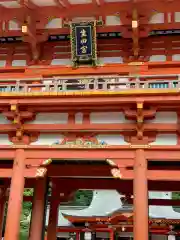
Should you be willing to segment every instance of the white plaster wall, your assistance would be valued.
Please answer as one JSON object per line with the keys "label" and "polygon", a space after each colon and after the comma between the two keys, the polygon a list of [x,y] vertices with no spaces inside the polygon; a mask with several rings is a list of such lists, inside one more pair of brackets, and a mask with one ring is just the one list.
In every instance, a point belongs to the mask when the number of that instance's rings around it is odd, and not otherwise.
{"label": "white plaster wall", "polygon": [[6,60],[0,60],[0,67],[5,67],[6,63]]}
{"label": "white plaster wall", "polygon": [[150,143],[150,145],[176,145],[177,143],[177,135],[175,134],[157,134],[156,139],[154,142]]}
{"label": "white plaster wall", "polygon": [[7,119],[3,114],[0,114],[0,124],[9,124],[12,123],[8,120]]}
{"label": "white plaster wall", "polygon": [[27,65],[26,60],[13,60],[12,62],[12,66],[16,67],[17,66],[26,66]]}
{"label": "white plaster wall", "polygon": [[117,25],[121,25],[120,16],[106,16],[106,25],[110,26]]}
{"label": "white plaster wall", "polygon": [[64,138],[64,136],[60,134],[45,134],[41,133],[39,136],[38,140],[37,141],[32,143],[31,145],[51,145],[58,141],[62,142]]}
{"label": "white plaster wall", "polygon": [[100,63],[103,64],[110,63],[108,64],[113,63],[123,63],[123,59],[120,55],[120,57],[106,57],[102,58],[104,57],[99,58]]}
{"label": "white plaster wall", "polygon": [[82,124],[83,120],[83,113],[79,112],[80,113],[76,113],[75,116],[75,123],[78,124]]}
{"label": "white plaster wall", "polygon": [[9,23],[9,30],[20,30],[21,29],[19,25],[16,21],[10,20]]}
{"label": "white plaster wall", "polygon": [[29,123],[36,124],[66,124],[68,121],[68,113],[39,113],[36,115],[36,119],[34,121],[30,121]]}
{"label": "white plaster wall", "polygon": [[172,61],[180,61],[180,54],[175,54],[173,55],[172,56]]}
{"label": "white plaster wall", "polygon": [[50,21],[48,23],[45,27],[46,29],[61,28],[62,28],[62,18],[55,18]]}
{"label": "white plaster wall", "polygon": [[90,115],[90,122],[96,124],[102,124],[102,123],[106,124],[110,123],[108,124],[115,123],[124,123],[133,122],[129,120],[126,120],[123,113],[121,112],[92,112]]}
{"label": "white plaster wall", "polygon": [[9,140],[8,134],[0,134],[0,145],[12,145],[12,141],[11,143]]}
{"label": "white plaster wall", "polygon": [[153,123],[177,123],[177,113],[175,112],[157,112],[155,118],[151,120],[147,120],[146,122]]}
{"label": "white plaster wall", "polygon": [[175,22],[180,22],[180,12],[175,12],[174,16]]}
{"label": "white plaster wall", "polygon": [[164,13],[154,13],[151,18],[150,17],[149,23],[154,24],[160,23],[164,23]]}
{"label": "white plaster wall", "polygon": [[71,59],[52,59],[50,66],[51,65],[70,65],[68,66],[72,65]]}
{"label": "white plaster wall", "polygon": [[128,145],[127,141],[126,143],[123,136],[121,135],[113,134],[115,135],[111,134],[113,135],[102,135],[104,134],[100,135],[102,134],[96,136],[99,142],[100,141],[104,141],[106,144],[111,145]]}
{"label": "white plaster wall", "polygon": [[151,57],[150,55],[149,62],[162,62],[166,61],[166,56],[164,55],[152,55]]}

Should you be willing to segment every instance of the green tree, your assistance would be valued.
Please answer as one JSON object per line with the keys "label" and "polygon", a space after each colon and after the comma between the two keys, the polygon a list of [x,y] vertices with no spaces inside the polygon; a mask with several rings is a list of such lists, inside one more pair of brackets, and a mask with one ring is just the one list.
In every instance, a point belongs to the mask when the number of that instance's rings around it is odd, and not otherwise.
{"label": "green tree", "polygon": [[[180,192],[173,192],[172,195],[172,199],[179,200],[180,200]],[[173,206],[174,211],[179,212],[180,212],[180,206]]]}
{"label": "green tree", "polygon": [[[22,240],[26,240],[28,239],[30,224],[31,215],[32,207],[32,202],[23,202],[21,218],[20,226],[21,228],[21,234],[20,239]],[[77,190],[75,194],[73,200],[74,201],[69,202],[67,205],[84,206],[89,206],[92,200],[93,195],[93,191],[89,190]],[[33,196],[33,190],[32,188],[28,189],[30,188],[24,190],[24,196]]]}
{"label": "green tree", "polygon": [[74,201],[72,203],[73,205],[82,206],[89,206],[92,200],[93,195],[93,191],[91,190],[80,190],[76,191],[74,198]]}
{"label": "green tree", "polygon": [[[21,238],[23,239],[27,239],[29,232],[30,223],[32,207],[32,202],[23,202],[21,217],[20,225],[21,229],[20,232],[21,230]],[[33,190],[32,188],[28,188],[24,190],[24,196],[33,196]]]}

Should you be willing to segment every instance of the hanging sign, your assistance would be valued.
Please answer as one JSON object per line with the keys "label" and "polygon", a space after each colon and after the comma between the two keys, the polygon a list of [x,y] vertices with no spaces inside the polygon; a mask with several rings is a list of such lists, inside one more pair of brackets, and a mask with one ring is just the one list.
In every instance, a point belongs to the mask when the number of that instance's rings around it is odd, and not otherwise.
{"label": "hanging sign", "polygon": [[91,22],[71,23],[71,50],[72,60],[74,65],[87,63],[91,63],[92,65],[96,65],[97,59],[96,40],[96,20]]}

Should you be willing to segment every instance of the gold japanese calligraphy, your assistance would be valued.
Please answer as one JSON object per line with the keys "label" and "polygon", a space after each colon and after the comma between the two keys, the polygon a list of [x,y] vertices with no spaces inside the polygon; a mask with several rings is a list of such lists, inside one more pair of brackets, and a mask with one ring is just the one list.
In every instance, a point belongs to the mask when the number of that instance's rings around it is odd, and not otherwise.
{"label": "gold japanese calligraphy", "polygon": [[85,29],[83,29],[80,31],[81,37],[82,38],[87,37],[87,33]]}
{"label": "gold japanese calligraphy", "polygon": [[87,39],[86,38],[82,38],[81,40],[81,44],[86,44],[87,43]]}
{"label": "gold japanese calligraphy", "polygon": [[82,54],[86,54],[87,52],[87,46],[83,46],[79,49],[81,49]]}
{"label": "gold japanese calligraphy", "polygon": [[88,46],[87,45],[88,41],[87,36],[87,31],[83,28],[80,32],[80,36],[81,40],[80,38],[80,44],[83,46],[80,47],[81,53],[82,54],[87,54],[88,50]]}

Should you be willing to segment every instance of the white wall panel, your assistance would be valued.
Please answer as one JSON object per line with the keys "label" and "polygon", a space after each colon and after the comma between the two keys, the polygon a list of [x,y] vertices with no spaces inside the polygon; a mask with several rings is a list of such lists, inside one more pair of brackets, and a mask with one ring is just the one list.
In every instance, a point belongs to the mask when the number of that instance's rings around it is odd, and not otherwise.
{"label": "white wall panel", "polygon": [[50,66],[51,65],[71,65],[72,64],[71,59],[52,59]]}
{"label": "white wall panel", "polygon": [[0,114],[0,124],[10,124],[12,122],[10,121],[2,114]]}
{"label": "white wall panel", "polygon": [[133,121],[126,120],[123,113],[121,112],[92,112],[90,115],[90,119],[91,123],[98,124],[102,124],[102,123],[106,124],[110,123],[108,124],[115,123],[126,123],[131,122]]}
{"label": "white wall panel", "polygon": [[0,60],[0,67],[5,67],[6,63],[6,60]]}
{"label": "white wall panel", "polygon": [[26,60],[13,60],[12,62],[12,66],[16,67],[17,66],[26,66],[27,64]]}
{"label": "white wall panel", "polygon": [[164,55],[152,55],[151,57],[150,55],[149,62],[162,62],[166,61],[166,56]]}
{"label": "white wall panel", "polygon": [[[177,143],[177,135],[175,134],[157,134],[156,139],[155,141],[150,144],[152,145],[176,145]],[[163,159],[163,156],[162,157]]]}
{"label": "white wall panel", "polygon": [[150,17],[149,23],[154,24],[160,23],[164,23],[164,13],[154,13],[151,18]]}
{"label": "white wall panel", "polygon": [[66,124],[68,121],[68,113],[38,113],[35,120],[28,123],[39,124]]}
{"label": "white wall panel", "polygon": [[177,123],[177,113],[175,112],[157,112],[155,118],[151,120],[147,120],[146,122],[153,123]]}
{"label": "white wall panel", "polygon": [[10,142],[8,135],[9,134],[0,134],[0,145],[12,145],[12,142]]}
{"label": "white wall panel", "polygon": [[180,22],[180,12],[175,12],[174,16],[175,22]]}
{"label": "white wall panel", "polygon": [[123,59],[120,55],[120,57],[106,57],[102,58],[104,57],[99,58],[100,63],[105,64],[106,63],[110,63],[108,64],[113,63],[123,63]]}
{"label": "white wall panel", "polygon": [[32,143],[31,145],[51,145],[57,142],[58,141],[62,142],[64,138],[64,136],[59,134],[40,134],[38,139],[37,141]]}
{"label": "white wall panel", "polygon": [[126,143],[123,136],[121,135],[114,134],[114,135],[112,134],[111,136],[110,134],[106,135],[101,134],[96,136],[99,142],[100,141],[104,141],[106,144],[111,145],[128,145],[127,141]]}
{"label": "white wall panel", "polygon": [[45,27],[46,29],[61,28],[62,28],[62,19],[60,18],[55,18],[50,21],[48,23]]}
{"label": "white wall panel", "polygon": [[172,61],[180,61],[180,54],[173,54],[172,57]]}
{"label": "white wall panel", "polygon": [[117,25],[121,25],[120,16],[106,16],[106,25],[112,25],[110,26]]}

